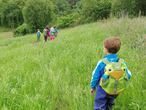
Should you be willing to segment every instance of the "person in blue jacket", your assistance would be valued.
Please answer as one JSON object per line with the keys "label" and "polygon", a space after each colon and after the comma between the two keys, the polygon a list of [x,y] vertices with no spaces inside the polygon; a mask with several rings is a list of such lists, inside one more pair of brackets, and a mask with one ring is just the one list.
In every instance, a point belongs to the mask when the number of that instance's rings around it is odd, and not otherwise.
{"label": "person in blue jacket", "polygon": [[40,41],[41,33],[39,29],[37,29],[37,41]]}
{"label": "person in blue jacket", "polygon": [[[96,90],[96,95],[94,101],[94,110],[112,110],[112,107],[114,103],[114,99],[118,96],[116,95],[111,95],[106,92],[100,85],[100,80],[102,77],[104,73],[106,64],[102,61],[104,60],[99,60],[92,74],[91,83],[90,81],[91,91],[92,96],[95,92]],[[110,62],[118,62],[119,58],[117,54],[117,53],[120,49],[121,43],[120,39],[118,37],[114,37],[112,38],[108,38],[104,40],[104,48],[103,50],[105,55],[103,59],[105,59]],[[126,69],[126,73],[128,77],[129,80],[131,77],[131,73],[128,69],[127,67]]]}

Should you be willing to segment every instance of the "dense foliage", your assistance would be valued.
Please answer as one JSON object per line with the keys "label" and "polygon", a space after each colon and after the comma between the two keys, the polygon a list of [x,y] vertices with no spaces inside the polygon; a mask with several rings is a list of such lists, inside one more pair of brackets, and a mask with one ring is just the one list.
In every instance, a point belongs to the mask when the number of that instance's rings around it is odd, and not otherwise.
{"label": "dense foliage", "polygon": [[24,19],[25,21],[32,30],[32,31],[36,31],[37,28],[41,28],[42,29],[43,27],[51,22],[53,18],[53,6],[52,2],[49,1],[51,0],[38,0],[36,1],[32,0],[28,0],[26,3],[26,5],[23,10]]}
{"label": "dense foliage", "polygon": [[101,19],[108,18],[110,14],[111,6],[111,1],[109,0],[82,0],[82,12],[87,21],[96,21],[97,19]]}
{"label": "dense foliage", "polygon": [[146,1],[144,0],[113,0],[112,5],[112,11],[113,15],[115,15],[119,17],[125,15],[135,16],[142,15],[146,15]]}
{"label": "dense foliage", "polygon": [[29,27],[26,23],[23,23],[23,24],[16,28],[14,32],[15,37],[16,36],[23,35],[30,33],[31,33],[31,29]]}
{"label": "dense foliage", "polygon": [[1,6],[0,4],[0,25],[9,27],[13,28],[18,26],[19,25],[23,23],[23,17],[21,9],[17,4],[18,3],[11,1],[7,1],[9,2],[0,2]]}
{"label": "dense foliage", "polygon": [[36,31],[37,28],[43,28],[47,25],[49,24],[50,26],[55,25],[61,28],[68,27],[84,23],[97,21],[99,19],[106,19],[110,17],[111,16],[119,17],[124,16],[128,16],[133,17],[141,15],[144,16],[146,15],[146,0],[0,0],[0,6],[1,4],[0,11],[0,26],[15,28],[20,25],[24,23],[26,23],[31,31],[32,32]]}

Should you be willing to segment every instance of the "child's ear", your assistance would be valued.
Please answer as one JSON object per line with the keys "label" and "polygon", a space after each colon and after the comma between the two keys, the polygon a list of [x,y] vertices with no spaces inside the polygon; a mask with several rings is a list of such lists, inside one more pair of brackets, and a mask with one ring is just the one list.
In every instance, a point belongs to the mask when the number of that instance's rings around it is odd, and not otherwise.
{"label": "child's ear", "polygon": [[107,48],[103,47],[104,54],[107,54],[108,52]]}

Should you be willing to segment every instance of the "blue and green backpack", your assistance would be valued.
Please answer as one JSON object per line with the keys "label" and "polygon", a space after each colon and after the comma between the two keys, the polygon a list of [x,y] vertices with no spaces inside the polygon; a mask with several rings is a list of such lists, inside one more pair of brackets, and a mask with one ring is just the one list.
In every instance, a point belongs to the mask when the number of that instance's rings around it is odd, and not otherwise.
{"label": "blue and green backpack", "polygon": [[127,87],[128,83],[128,77],[126,73],[126,64],[125,64],[123,59],[119,59],[118,62],[109,62],[109,61],[105,59],[101,60],[106,64],[105,68],[104,73],[101,78],[100,81],[100,85],[105,91],[107,93],[111,95],[115,95],[120,93]]}

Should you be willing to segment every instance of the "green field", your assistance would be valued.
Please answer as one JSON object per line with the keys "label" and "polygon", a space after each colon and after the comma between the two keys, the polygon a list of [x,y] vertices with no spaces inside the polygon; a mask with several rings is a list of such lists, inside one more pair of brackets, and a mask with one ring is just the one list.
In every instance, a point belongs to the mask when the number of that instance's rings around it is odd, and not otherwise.
{"label": "green field", "polygon": [[128,89],[122,94],[117,98],[114,110],[146,110],[146,39],[144,39],[146,32],[146,18],[136,18],[132,19],[127,18],[123,18],[119,19],[112,19],[100,21],[95,23],[87,24],[68,29],[60,30],[57,38],[53,41],[49,41],[45,44],[42,38],[40,43],[35,43],[36,39],[36,35],[28,35],[24,37],[19,37],[15,38],[9,37],[9,33],[1,33],[0,36],[0,104],[0,110],[93,110],[93,99],[94,97],[90,95],[90,81],[92,72],[96,65],[97,61],[103,57],[102,46],[103,41],[106,37],[113,36],[119,36],[122,42],[122,46],[120,51],[119,56],[125,59],[127,63],[129,68],[133,74],[131,82]]}

